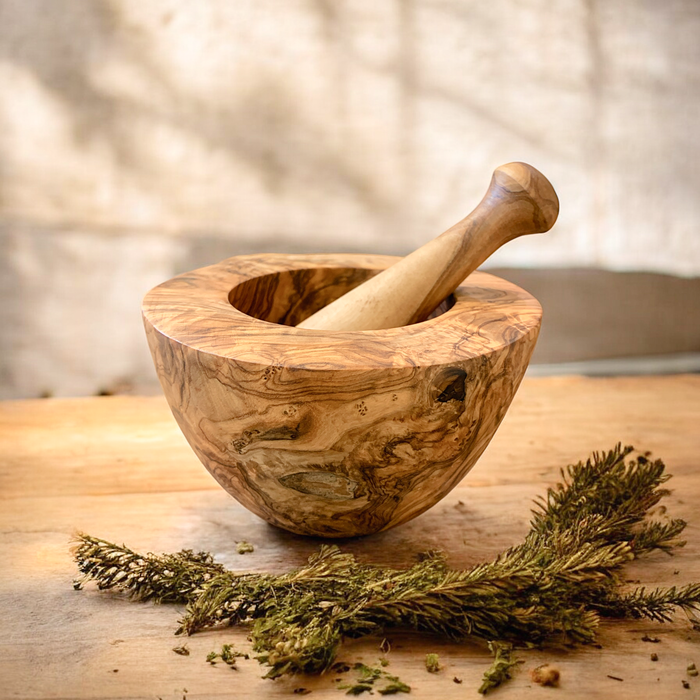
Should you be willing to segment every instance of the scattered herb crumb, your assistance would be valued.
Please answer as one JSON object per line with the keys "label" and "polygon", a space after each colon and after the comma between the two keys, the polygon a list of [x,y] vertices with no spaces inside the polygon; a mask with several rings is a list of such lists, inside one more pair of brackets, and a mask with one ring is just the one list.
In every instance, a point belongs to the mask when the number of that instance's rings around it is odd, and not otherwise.
{"label": "scattered herb crumb", "polygon": [[607,677],[614,680],[621,682],[625,681],[623,680],[625,679],[612,675],[608,674]]}
{"label": "scattered herb crumb", "polygon": [[384,672],[379,669],[368,666],[360,662],[354,663],[353,669],[359,672],[364,682],[372,683],[383,675]]}
{"label": "scattered herb crumb", "polygon": [[236,659],[239,658],[249,659],[249,655],[246,653],[240,652],[235,649],[232,644],[223,644],[220,652],[211,652],[206,656],[206,661],[213,665],[219,660],[236,670]]}
{"label": "scattered herb crumb", "polygon": [[[399,693],[410,693],[411,689],[408,685],[402,682],[397,676],[391,675],[384,671],[378,668],[374,668],[358,662],[352,668],[360,673],[360,677],[353,683],[347,683],[343,685],[339,685],[338,688],[345,689],[347,695],[360,695],[366,692],[372,693],[375,689],[381,695],[391,695]],[[385,682],[387,684],[380,688],[374,687],[377,681]]]}
{"label": "scattered herb crumb", "polygon": [[172,651],[179,655],[185,656],[189,656],[190,655],[190,651],[187,646],[187,644],[176,647],[173,648]]}
{"label": "scattered herb crumb", "polygon": [[434,653],[428,653],[425,658],[425,662],[426,670],[430,673],[438,673],[442,667],[440,663],[438,654]]}
{"label": "scattered herb crumb", "polygon": [[695,663],[690,663],[687,667],[687,674],[692,677],[697,677],[699,672],[698,671],[695,665]]}
{"label": "scattered herb crumb", "polygon": [[347,689],[346,695],[351,695],[356,696],[360,695],[365,692],[371,692],[373,687],[372,684],[360,682],[352,685],[347,685],[337,686],[341,689]]}
{"label": "scattered herb crumb", "polygon": [[657,653],[651,653],[650,657],[651,661],[655,662],[658,661],[659,658]]}
{"label": "scattered herb crumb", "polygon": [[238,554],[243,554],[250,553],[254,552],[254,546],[246,541],[239,541],[236,546],[236,550]]}
{"label": "scattered herb crumb", "polygon": [[453,679],[453,682],[457,684],[462,684],[463,682],[463,680],[462,679],[455,676]]}
{"label": "scattered herb crumb", "polygon": [[303,687],[298,687],[293,690],[293,694],[302,695],[306,695],[312,692],[311,690]]}
{"label": "scattered herb crumb", "polygon": [[657,637],[652,637],[647,634],[645,634],[641,639],[641,641],[645,642],[654,643],[659,643],[660,639]]}
{"label": "scattered herb crumb", "polygon": [[543,664],[533,669],[530,674],[532,681],[538,684],[547,687],[558,687],[560,679],[560,671],[555,667],[548,664]]}
{"label": "scattered herb crumb", "polygon": [[688,689],[690,689],[690,683],[686,680],[682,680],[682,684],[683,688]]}
{"label": "scattered herb crumb", "polygon": [[383,667],[387,667],[389,664],[390,663],[388,659],[386,658],[380,658],[380,665]]}
{"label": "scattered herb crumb", "polygon": [[336,673],[346,673],[351,669],[350,665],[344,662],[336,662],[331,666],[331,670]]}
{"label": "scattered herb crumb", "polygon": [[384,687],[379,689],[378,691],[380,695],[391,695],[401,693],[410,693],[411,689],[409,685],[401,681],[398,677],[390,675],[385,675],[385,679],[389,683]]}

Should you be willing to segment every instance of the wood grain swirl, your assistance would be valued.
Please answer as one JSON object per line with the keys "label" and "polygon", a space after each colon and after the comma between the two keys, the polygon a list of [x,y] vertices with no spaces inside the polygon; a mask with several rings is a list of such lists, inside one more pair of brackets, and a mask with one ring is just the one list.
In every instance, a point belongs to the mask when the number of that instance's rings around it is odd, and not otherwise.
{"label": "wood grain swirl", "polygon": [[297,533],[327,537],[344,537],[377,532],[405,522],[431,507],[459,482],[479,458],[503,418],[527,367],[539,330],[542,310],[536,300],[518,287],[490,275],[475,272],[459,287],[437,317],[410,326],[372,331],[324,331],[295,328],[295,324],[397,260],[388,256],[332,255],[263,255],[235,257],[175,278],[151,290],[143,301],[143,315],[149,344],[161,384],[177,422],[196,454],[222,487],[253,512],[276,525]]}

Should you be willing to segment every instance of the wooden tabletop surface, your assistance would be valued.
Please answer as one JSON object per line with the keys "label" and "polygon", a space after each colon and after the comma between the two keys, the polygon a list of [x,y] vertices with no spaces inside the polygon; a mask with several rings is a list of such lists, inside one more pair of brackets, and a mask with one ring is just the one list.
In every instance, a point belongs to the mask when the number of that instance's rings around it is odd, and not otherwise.
{"label": "wooden tabletop surface", "polygon": [[[130,602],[121,596],[90,588],[76,592],[71,585],[76,570],[69,551],[71,533],[79,530],[145,551],[208,550],[232,569],[277,572],[302,564],[320,543],[275,529],[248,512],[218,487],[190,450],[162,398],[108,397],[7,402],[0,406],[0,698],[294,698],[294,689],[307,688],[312,699],[341,698],[334,675],[263,680],[257,661],[240,661],[238,671],[205,663],[206,654],[228,641],[245,650],[249,647],[244,629],[222,629],[188,638],[189,657],[171,651],[183,641],[173,636],[182,608]],[[619,442],[654,452],[674,476],[666,503],[672,516],[688,519],[687,545],[671,558],[659,552],[629,566],[629,577],[650,586],[680,584],[700,579],[700,376],[598,379],[572,377],[525,380],[501,428],[475,468],[451,494],[424,515],[387,533],[338,543],[363,561],[406,567],[425,549],[443,549],[454,567],[468,567],[519,541],[526,531],[532,499],[557,481],[559,468]],[[504,698],[700,698],[700,679],[687,676],[686,668],[692,661],[700,667],[700,634],[681,615],[673,625],[644,622],[603,622],[600,633],[601,648],[527,652],[512,681],[492,695]],[[411,698],[472,698],[489,663],[489,653],[478,643],[453,644],[415,634],[391,632],[388,669],[412,687]],[[338,659],[377,665],[381,638],[348,642]],[[562,675],[559,689],[543,688],[530,681],[529,670],[545,662],[556,664]],[[427,652],[437,652],[445,668],[429,675],[423,663]],[[234,544],[243,539],[255,545],[254,553],[237,555]],[[654,644],[641,640],[646,635],[660,639]]]}

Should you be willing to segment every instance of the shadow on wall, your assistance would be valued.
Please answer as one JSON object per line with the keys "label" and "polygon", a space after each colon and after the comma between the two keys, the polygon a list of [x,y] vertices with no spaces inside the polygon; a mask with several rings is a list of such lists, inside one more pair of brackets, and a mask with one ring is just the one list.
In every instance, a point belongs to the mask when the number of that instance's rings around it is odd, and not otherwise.
{"label": "shadow on wall", "polygon": [[[260,9],[249,31],[262,33],[260,41],[244,41],[245,7],[222,1],[196,7],[150,3],[137,12],[119,0],[69,0],[53,7],[40,0],[2,5],[0,27],[0,67],[7,73],[9,89],[0,96],[0,117],[8,126],[0,131],[0,244],[3,248],[0,315],[5,331],[0,339],[0,398],[86,394],[128,384],[151,385],[155,379],[143,336],[139,310],[140,297],[151,287],[181,270],[205,263],[209,241],[226,241],[227,254],[257,250],[405,252],[413,248],[409,233],[440,230],[446,202],[461,200],[455,186],[420,206],[415,143],[417,136],[416,98],[421,92],[434,95],[535,143],[539,139],[466,99],[446,87],[429,87],[418,79],[414,0],[395,4],[394,14],[361,28],[375,34],[372,52],[350,39],[348,19],[336,2],[316,0],[308,12],[316,34],[304,43]],[[454,12],[454,4],[442,3],[445,13]],[[237,33],[229,42],[226,32],[230,25]]]}
{"label": "shadow on wall", "polygon": [[[626,52],[614,31],[601,42],[601,3],[583,3],[565,16],[507,0],[499,4],[409,0],[372,6],[315,0],[303,5],[262,1],[257,3],[94,0],[26,1],[0,4],[0,143],[0,318],[0,398],[87,394],[125,385],[156,386],[139,313],[143,293],[174,274],[236,254],[262,251],[407,253],[461,218],[484,195],[484,174],[505,160],[530,160],[549,174],[562,195],[563,215],[551,238],[514,243],[505,265],[607,265],[616,255],[615,241],[602,241],[611,226],[623,234],[680,201],[677,225],[659,269],[688,246],[682,233],[697,221],[695,159],[683,140],[697,129],[691,110],[678,108],[679,85],[693,77],[684,62],[667,83],[662,69],[680,56],[674,47],[687,45],[690,23],[677,23],[650,6],[631,17],[606,9],[627,32],[623,38],[637,49],[658,38],[662,51]],[[650,151],[665,153],[645,169],[635,165]],[[655,230],[650,223],[639,238],[652,250]],[[628,204],[614,199],[634,175]],[[605,143],[601,123],[616,137]],[[625,59],[609,68],[615,51]],[[573,316],[559,315],[563,329]],[[691,18],[692,3],[680,3]],[[567,357],[579,346],[568,342]]]}
{"label": "shadow on wall", "polygon": [[[51,12],[42,0],[26,0],[4,10],[0,60],[33,85],[40,109],[55,109],[57,116],[44,151],[42,168],[17,149],[29,148],[8,132],[0,141],[12,193],[17,179],[35,180],[31,191],[54,224],[88,223],[121,231],[146,227],[181,232],[280,236],[293,244],[295,235],[328,236],[329,221],[342,239],[389,240],[395,249],[412,249],[425,232],[438,232],[466,213],[464,201],[475,203],[483,193],[482,162],[486,173],[501,160],[497,151],[538,154],[554,161],[580,156],[580,142],[554,136],[541,122],[503,105],[510,100],[526,100],[551,110],[552,93],[568,87],[554,84],[537,61],[517,65],[465,53],[455,60],[431,48],[426,60],[418,14],[429,9],[415,0],[396,3],[390,12],[353,16],[332,0],[317,0],[305,11],[288,9],[278,18],[267,14],[263,3],[256,9],[220,1],[198,7],[154,3],[138,13],[121,0],[70,0]],[[450,1],[429,5],[432,20],[447,28],[462,25],[474,34],[493,32],[495,43],[509,28],[508,22],[494,23],[493,12]],[[21,220],[34,214],[21,197],[10,197],[10,216]],[[434,167],[444,168],[439,190],[431,190]],[[286,18],[298,23],[300,38],[283,26]],[[468,182],[469,163],[480,163],[474,183]],[[21,129],[20,138],[29,139],[35,132]],[[526,84],[541,85],[534,97]]]}
{"label": "shadow on wall", "polygon": [[[339,146],[337,129],[343,86],[340,82],[334,104],[313,123],[301,110],[292,65],[285,71],[267,67],[263,56],[254,68],[254,80],[249,79],[253,68],[241,67],[240,83],[217,81],[216,90],[205,95],[194,89],[188,91],[186,81],[174,85],[172,71],[162,66],[145,30],[130,24],[118,0],[95,2],[91,0],[70,0],[66,13],[47,12],[44,0],[25,0],[6,22],[6,31],[13,31],[12,40],[0,41],[0,60],[29,75],[68,116],[70,147],[78,153],[100,148],[108,153],[109,170],[94,173],[96,177],[113,178],[112,168],[128,178],[131,187],[158,196],[166,192],[168,179],[177,186],[180,180],[194,176],[186,171],[188,164],[165,146],[160,151],[148,142],[148,134],[160,130],[164,139],[176,132],[180,140],[197,142],[197,148],[233,163],[256,177],[269,195],[280,196],[293,182],[295,187],[307,187],[314,192],[327,192],[356,201],[365,209],[390,216],[397,202],[377,188],[367,164]],[[45,196],[60,211],[62,200],[72,204],[73,196],[63,180],[46,178],[46,173],[34,173]],[[167,221],[187,220],[197,202],[173,198],[153,204],[167,209]],[[334,3],[317,1],[316,7],[330,42],[340,37]],[[119,75],[101,82],[101,70],[113,71],[115,58],[130,72],[123,77],[147,88],[144,95],[119,84]],[[175,11],[163,11],[159,21],[164,32],[175,19]],[[126,210],[122,223],[126,228],[137,224]],[[17,145],[7,140],[2,143],[3,151],[10,154]],[[182,171],[168,173],[169,157]],[[338,63],[349,59],[339,51],[333,51]],[[196,54],[204,72],[208,69],[203,56]],[[209,196],[202,191],[189,194],[203,196],[205,203]],[[213,174],[199,173],[205,179]]]}
{"label": "shadow on wall", "polygon": [[[140,320],[140,299],[146,291],[188,265],[188,247],[198,250],[199,230],[222,230],[225,236],[238,228],[235,215],[225,229],[218,209],[216,177],[229,178],[234,171],[258,182],[272,201],[293,187],[359,202],[362,208],[382,217],[393,211],[393,200],[373,186],[366,162],[346,158],[329,138],[328,119],[314,125],[301,111],[290,76],[260,64],[245,89],[231,83],[231,95],[218,89],[205,95],[172,83],[142,27],[130,25],[118,1],[69,0],[59,11],[48,11],[43,0],[26,0],[4,9],[0,30],[0,65],[11,66],[12,75],[31,85],[27,92],[38,100],[24,116],[11,104],[11,90],[0,96],[0,117],[15,110],[16,129],[0,130],[0,247],[3,251],[0,267],[3,333],[0,338],[0,398],[87,394],[133,385],[151,387],[156,383]],[[331,3],[318,3],[331,40],[335,13]],[[232,189],[224,195],[226,208],[235,212],[237,201]],[[174,12],[164,11],[159,21],[164,31],[175,19]],[[152,144],[152,137],[167,139],[175,132],[173,144]],[[187,157],[189,151],[207,154],[192,164]],[[180,233],[175,238],[162,235],[161,228]],[[272,246],[263,220],[265,246]],[[36,147],[28,143],[37,134],[42,142]],[[121,78],[114,60],[128,71]],[[252,202],[252,219],[261,201]],[[317,242],[302,248],[324,248]],[[124,196],[123,204],[111,198]]]}

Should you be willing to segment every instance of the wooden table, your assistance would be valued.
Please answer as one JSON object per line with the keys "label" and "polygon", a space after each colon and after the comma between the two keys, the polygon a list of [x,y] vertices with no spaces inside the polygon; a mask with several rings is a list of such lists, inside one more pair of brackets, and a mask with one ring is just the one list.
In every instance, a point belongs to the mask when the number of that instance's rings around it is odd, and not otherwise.
{"label": "wooden table", "polygon": [[[0,404],[0,698],[291,698],[295,688],[310,688],[313,699],[344,697],[334,686],[334,675],[263,681],[256,661],[240,662],[238,671],[205,663],[205,655],[227,641],[246,649],[246,631],[226,628],[188,638],[189,656],[179,656],[171,650],[183,641],[172,636],[181,608],[129,602],[124,597],[95,590],[74,591],[71,583],[76,571],[68,549],[72,531],[80,530],[147,551],[175,551],[184,547],[210,550],[227,566],[240,570],[279,571],[301,564],[320,544],[273,528],[246,511],[219,488],[190,451],[162,398],[107,397],[82,399],[25,401]],[[477,466],[445,500],[411,523],[379,535],[340,544],[364,561],[405,567],[427,548],[442,548],[454,567],[468,567],[517,542],[526,531],[531,500],[556,481],[560,467],[620,441],[655,453],[674,475],[667,504],[672,515],[688,519],[687,544],[672,560],[660,552],[629,566],[629,576],[654,587],[700,579],[700,376],[600,379],[569,377],[525,380],[504,423]],[[603,647],[526,653],[514,680],[496,693],[502,698],[700,698],[700,679],[686,676],[686,666],[693,660],[700,668],[700,634],[681,616],[675,624],[605,622],[599,636]],[[490,657],[478,643],[451,644],[413,634],[391,633],[390,670],[412,686],[411,698],[473,698]],[[339,659],[377,664],[380,638],[348,642]],[[555,663],[562,673],[559,691],[532,684],[527,671],[544,662]],[[436,675],[425,672],[425,653],[436,652],[446,668]],[[234,542],[245,539],[255,545],[254,554],[236,555]],[[660,638],[656,645],[641,641],[644,634]]]}

